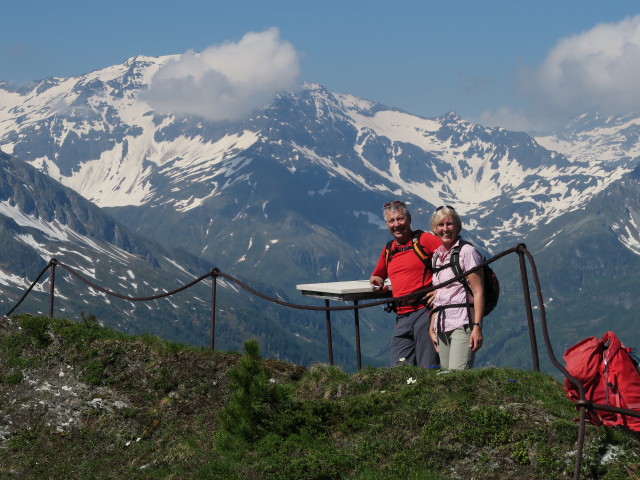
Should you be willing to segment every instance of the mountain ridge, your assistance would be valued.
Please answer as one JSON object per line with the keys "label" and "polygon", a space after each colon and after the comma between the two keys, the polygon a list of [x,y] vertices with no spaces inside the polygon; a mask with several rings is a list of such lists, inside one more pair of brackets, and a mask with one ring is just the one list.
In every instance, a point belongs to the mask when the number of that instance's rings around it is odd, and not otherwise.
{"label": "mountain ridge", "polygon": [[[128,333],[149,333],[195,345],[208,345],[211,316],[211,278],[195,284],[186,293],[144,302],[127,299],[159,296],[190,283],[210,271],[214,266],[178,249],[169,249],[132,232],[86,199],[20,160],[0,152],[0,236],[4,251],[0,259],[0,308],[10,309],[53,258],[83,277],[82,281],[60,269],[56,275],[54,316],[65,315],[80,321],[87,315],[95,316],[105,324]],[[223,349],[239,349],[244,339],[244,332],[248,329],[265,343],[265,351],[270,355],[308,363],[326,356],[326,334],[320,323],[312,321],[312,314],[300,313],[296,324],[277,309],[246,293],[225,279],[218,279],[217,300],[219,304],[216,346]],[[48,272],[17,311],[39,314],[49,311]],[[335,358],[348,366],[354,364],[353,350],[339,333],[334,332]],[[287,298],[278,288],[246,279],[248,285],[275,297]],[[116,295],[93,289],[87,282],[108,290]]]}
{"label": "mountain ridge", "polygon": [[[169,202],[180,208],[195,209],[210,197],[180,180],[211,178],[215,189],[210,196],[236,182],[256,149],[292,170],[302,168],[306,161],[318,164],[336,176],[341,176],[361,187],[390,193],[399,190],[433,206],[439,203],[456,203],[462,213],[481,219],[474,227],[487,245],[500,246],[489,234],[497,229],[504,233],[534,226],[542,214],[555,216],[563,208],[574,208],[619,175],[601,165],[590,164],[539,149],[538,142],[525,134],[474,125],[451,113],[435,119],[425,119],[349,95],[332,93],[318,85],[308,84],[298,92],[278,95],[273,105],[241,122],[208,122],[198,118],[154,114],[151,107],[141,99],[155,72],[172,57],[135,57],[122,64],[75,78],[71,93],[45,98],[36,112],[53,111],[63,100],[70,107],[69,124],[84,125],[85,135],[77,135],[78,128],[64,130],[50,114],[20,112],[22,136],[38,134],[25,124],[36,124],[40,135],[58,131],[58,138],[47,152],[33,150],[38,139],[29,139],[29,151],[23,151],[21,140],[5,128],[11,125],[11,115],[0,121],[3,148],[75,189],[100,206],[120,207]],[[520,204],[517,221],[512,206],[501,205],[497,197],[511,193],[510,203]],[[175,199],[163,193],[162,184],[173,185]],[[432,172],[421,167],[426,160],[432,162]],[[483,218],[490,210],[500,221]],[[70,80],[60,80],[56,88],[61,90]],[[531,202],[531,198],[547,197],[547,202]],[[36,88],[28,98],[38,99]],[[226,176],[232,183],[215,180]]]}
{"label": "mountain ridge", "polygon": [[[381,204],[400,197],[411,207],[414,227],[428,230],[431,213],[439,204],[453,204],[465,223],[463,235],[491,255],[521,242],[529,242],[545,276],[555,269],[576,269],[572,262],[574,231],[586,236],[578,240],[589,246],[588,234],[576,227],[597,209],[598,196],[615,189],[638,164],[638,144],[633,142],[637,116],[630,114],[614,121],[597,115],[585,116],[554,136],[538,137],[468,122],[453,112],[434,118],[424,118],[351,95],[331,92],[318,84],[307,84],[298,91],[278,93],[273,102],[241,121],[207,121],[199,117],[159,114],[143,99],[154,73],[171,57],[134,57],[125,63],[69,79],[50,79],[17,90],[0,83],[0,147],[91,200],[132,232],[172,248],[180,249],[208,268],[214,265],[277,296],[302,302],[295,284],[367,278],[388,235],[381,218]],[[524,362],[522,345],[527,342],[517,287],[518,270],[497,265],[502,283],[509,286],[489,325],[484,362]],[[588,250],[602,257],[600,269],[622,249],[637,256],[637,221],[620,208],[612,216],[605,250]],[[384,363],[387,334],[393,321],[380,311],[363,310],[364,337],[374,362]],[[301,338],[309,338],[317,353],[324,349],[321,331],[313,315],[272,312],[269,321]],[[581,334],[569,305],[590,295],[585,308],[597,309],[595,290],[603,285],[583,284],[583,291],[568,292],[560,321],[568,325],[559,343],[566,344]],[[335,315],[335,330],[347,356],[354,343],[351,317]],[[240,342],[237,331],[250,331],[245,323],[263,313],[258,303],[247,300],[246,318],[233,317],[236,349]],[[546,258],[549,238],[562,245],[563,255]],[[599,314],[593,326],[602,329],[608,318]],[[615,273],[603,270],[601,276],[605,284]],[[555,296],[559,286],[547,276]],[[624,311],[624,325],[633,313]],[[544,147],[565,146],[555,151]],[[634,333],[630,341],[640,343]]]}

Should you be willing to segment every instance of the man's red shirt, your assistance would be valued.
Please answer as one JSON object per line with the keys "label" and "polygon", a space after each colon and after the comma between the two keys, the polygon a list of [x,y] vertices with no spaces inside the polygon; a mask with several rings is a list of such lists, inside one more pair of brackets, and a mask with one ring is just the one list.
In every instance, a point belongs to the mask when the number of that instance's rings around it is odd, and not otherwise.
{"label": "man's red shirt", "polygon": [[[425,265],[411,248],[393,254],[391,261],[386,266],[386,246],[384,246],[372,275],[390,279],[394,297],[400,297],[431,285],[432,281],[432,273],[430,268],[425,273]],[[426,254],[431,256],[442,243],[435,235],[425,232],[420,237],[419,241]],[[406,305],[397,307],[397,313],[403,314],[425,307],[421,304],[416,305]],[[413,238],[399,246],[394,239],[391,247],[392,251],[397,248],[411,245]]]}

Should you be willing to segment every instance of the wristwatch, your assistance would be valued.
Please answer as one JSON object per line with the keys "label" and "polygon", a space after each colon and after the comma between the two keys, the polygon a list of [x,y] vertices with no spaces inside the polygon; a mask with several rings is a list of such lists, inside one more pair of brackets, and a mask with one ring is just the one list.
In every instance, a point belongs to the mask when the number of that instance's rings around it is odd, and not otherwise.
{"label": "wristwatch", "polygon": [[481,323],[472,323],[472,326],[476,326],[480,328],[484,327],[483,326],[483,324]]}

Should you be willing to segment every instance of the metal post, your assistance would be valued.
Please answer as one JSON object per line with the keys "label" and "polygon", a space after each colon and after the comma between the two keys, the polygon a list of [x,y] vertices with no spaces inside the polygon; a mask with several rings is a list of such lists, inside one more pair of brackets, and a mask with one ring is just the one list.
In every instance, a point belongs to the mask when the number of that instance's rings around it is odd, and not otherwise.
{"label": "metal post", "polygon": [[331,327],[330,312],[329,307],[330,303],[328,299],[325,299],[325,306],[327,307],[326,314],[326,326],[327,330],[328,348],[329,364],[334,365],[333,353],[332,344],[332,336]]}
{"label": "metal post", "polygon": [[576,444],[576,457],[574,467],[574,480],[579,480],[583,453],[585,431],[586,409],[584,405],[581,405],[579,411],[579,427],[578,438]]}
{"label": "metal post", "polygon": [[210,331],[210,350],[214,352],[215,338],[215,314],[216,310],[217,288],[217,276],[215,273],[219,271],[216,267],[211,270],[212,282],[212,301],[211,308]]}
{"label": "metal post", "polygon": [[519,249],[517,252],[519,261],[523,290],[529,333],[532,352],[533,366],[534,371],[540,371],[539,366],[538,350],[532,310],[527,271],[523,253]]}
{"label": "metal post", "polygon": [[53,318],[54,301],[55,289],[55,270],[57,261],[54,257],[49,264],[51,264],[50,271],[50,288],[49,311],[49,318]]}
{"label": "metal post", "polygon": [[[361,356],[360,339],[359,316],[359,309],[355,307],[354,311],[355,329],[356,339],[357,361],[358,371],[362,368]],[[354,306],[358,306],[358,301],[354,299]]]}

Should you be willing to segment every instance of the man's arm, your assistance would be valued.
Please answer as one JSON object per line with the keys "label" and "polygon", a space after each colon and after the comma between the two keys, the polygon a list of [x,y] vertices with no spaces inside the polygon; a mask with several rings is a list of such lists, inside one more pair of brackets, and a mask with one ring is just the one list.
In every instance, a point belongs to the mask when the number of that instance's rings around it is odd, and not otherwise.
{"label": "man's arm", "polygon": [[388,276],[387,271],[385,250],[384,247],[379,257],[375,268],[369,280],[370,283],[373,290],[378,291],[386,291],[389,289],[384,284],[385,280]]}

